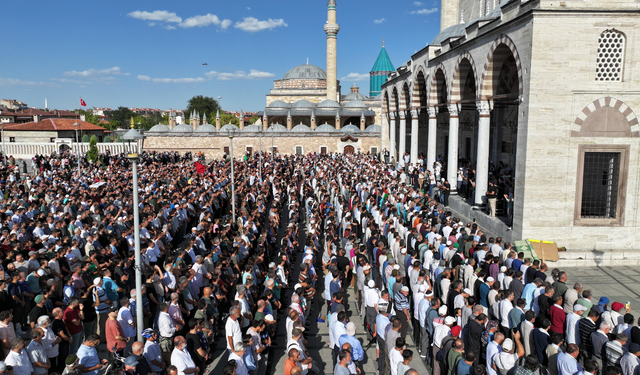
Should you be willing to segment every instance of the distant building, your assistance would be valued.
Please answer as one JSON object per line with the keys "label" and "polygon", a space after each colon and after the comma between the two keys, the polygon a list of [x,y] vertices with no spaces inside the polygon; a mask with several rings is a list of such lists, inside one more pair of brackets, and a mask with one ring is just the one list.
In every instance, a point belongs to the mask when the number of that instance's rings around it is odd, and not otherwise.
{"label": "distant building", "polygon": [[0,107],[3,107],[12,110],[16,110],[18,109],[27,107],[27,104],[23,102],[13,99],[0,99]]}
{"label": "distant building", "polygon": [[382,86],[386,81],[389,75],[390,74],[395,72],[395,69],[385,49],[384,40],[383,41],[383,45],[378,57],[370,73],[370,91],[369,96],[373,98],[381,94]]}
{"label": "distant building", "polygon": [[10,123],[3,126],[5,142],[16,143],[44,143],[49,142],[54,143],[60,139],[75,140],[76,136],[76,132],[75,123],[79,123],[78,132],[79,139],[84,135],[96,135],[98,142],[103,142],[105,136],[109,133],[106,129],[88,122],[73,119],[49,118],[38,122],[20,123]]}

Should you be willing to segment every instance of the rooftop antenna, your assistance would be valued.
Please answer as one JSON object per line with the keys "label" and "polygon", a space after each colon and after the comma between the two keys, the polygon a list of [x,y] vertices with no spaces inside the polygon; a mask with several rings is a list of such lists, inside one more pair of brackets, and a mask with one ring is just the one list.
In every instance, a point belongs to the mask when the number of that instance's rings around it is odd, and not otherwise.
{"label": "rooftop antenna", "polygon": [[383,47],[384,49],[385,45],[385,38],[383,38],[382,48]]}

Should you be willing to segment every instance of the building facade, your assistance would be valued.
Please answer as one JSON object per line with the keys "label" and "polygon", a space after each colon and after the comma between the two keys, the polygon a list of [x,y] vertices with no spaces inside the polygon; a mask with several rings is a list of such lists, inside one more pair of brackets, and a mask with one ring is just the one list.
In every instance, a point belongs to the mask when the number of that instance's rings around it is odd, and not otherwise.
{"label": "building facade", "polygon": [[[475,173],[474,193],[468,202],[460,197],[451,200],[451,207],[472,217],[507,239],[532,238],[555,241],[568,248],[592,251],[634,249],[638,247],[640,221],[637,197],[640,193],[639,173],[640,127],[635,113],[640,106],[637,47],[638,3],[630,0],[605,1],[493,0],[442,0],[441,31],[431,44],[416,53],[391,75],[382,88],[382,144],[393,150],[396,157],[409,151],[412,163],[423,153],[430,170],[438,159],[447,161],[447,168],[441,176],[456,182],[459,165],[468,165]],[[489,217],[477,209],[485,205],[489,180],[512,180],[513,197],[512,222]],[[502,170],[504,175],[490,177],[489,170]]]}

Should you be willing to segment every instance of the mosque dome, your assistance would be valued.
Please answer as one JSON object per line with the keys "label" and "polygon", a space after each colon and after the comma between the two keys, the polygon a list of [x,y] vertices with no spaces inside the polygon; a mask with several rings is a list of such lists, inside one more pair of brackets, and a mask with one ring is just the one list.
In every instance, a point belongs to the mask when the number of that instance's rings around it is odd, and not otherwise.
{"label": "mosque dome", "polygon": [[222,126],[220,130],[220,132],[237,131],[239,131],[239,127],[235,125],[231,124],[227,124],[223,126]]}
{"label": "mosque dome", "polygon": [[269,104],[268,108],[289,108],[289,104],[281,100],[277,100]]}
{"label": "mosque dome", "polygon": [[461,37],[466,35],[466,31],[465,31],[467,24],[459,23],[446,28],[439,33],[432,42],[431,45],[440,45],[445,40],[452,37]]}
{"label": "mosque dome", "polygon": [[170,131],[176,133],[178,132],[185,133],[192,133],[193,131],[193,127],[190,125],[185,124],[181,124],[181,125],[176,126]]}
{"label": "mosque dome", "polygon": [[334,108],[338,109],[341,108],[339,103],[335,101],[330,99],[325,99],[327,100],[324,100],[318,104],[317,108]]}
{"label": "mosque dome", "polygon": [[205,124],[200,126],[193,132],[200,133],[210,133],[217,132],[217,130],[214,125],[209,124]]}
{"label": "mosque dome", "polygon": [[300,133],[305,132],[311,132],[311,131],[310,127],[304,124],[301,123],[293,127],[291,131],[294,132]]}
{"label": "mosque dome", "polygon": [[381,126],[376,124],[371,124],[373,125],[369,125],[365,130],[366,132],[373,133],[381,133]]}
{"label": "mosque dome", "polygon": [[347,102],[344,106],[344,108],[360,108],[364,109],[368,108],[366,104],[359,100],[354,100]]}
{"label": "mosque dome", "polygon": [[292,105],[292,108],[313,108],[315,107],[314,104],[306,100],[303,99],[296,102]]}
{"label": "mosque dome", "polygon": [[327,76],[325,71],[319,67],[312,65],[306,64],[304,65],[300,65],[295,67],[290,70],[283,76],[282,80],[295,79],[317,79],[326,80]]}
{"label": "mosque dome", "polygon": [[244,127],[243,132],[259,132],[262,128],[262,126],[253,124],[254,125],[249,125]]}
{"label": "mosque dome", "polygon": [[288,129],[284,126],[280,124],[273,124],[265,131],[268,132],[287,132]]}
{"label": "mosque dome", "polygon": [[350,124],[345,126],[342,129],[343,132],[357,132],[361,130],[356,126],[351,124]]}
{"label": "mosque dome", "polygon": [[323,124],[323,125],[318,126],[315,131],[318,132],[336,132],[337,130],[331,125],[327,124]]}
{"label": "mosque dome", "polygon": [[161,124],[157,124],[147,131],[148,132],[158,132],[158,133],[162,132],[166,132],[170,130],[168,126],[166,125]]}
{"label": "mosque dome", "polygon": [[367,100],[368,98],[368,97],[361,93],[357,92],[352,92],[343,97],[345,101],[357,100],[361,101],[362,100]]}

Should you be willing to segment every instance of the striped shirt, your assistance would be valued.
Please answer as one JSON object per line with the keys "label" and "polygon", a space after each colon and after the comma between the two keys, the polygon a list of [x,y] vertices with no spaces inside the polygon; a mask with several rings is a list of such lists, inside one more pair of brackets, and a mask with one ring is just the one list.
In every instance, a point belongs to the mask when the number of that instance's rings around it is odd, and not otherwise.
{"label": "striped shirt", "polygon": [[410,308],[410,305],[406,296],[401,292],[399,293],[395,293],[394,298],[396,306],[396,309],[399,311],[406,309],[408,312]]}

